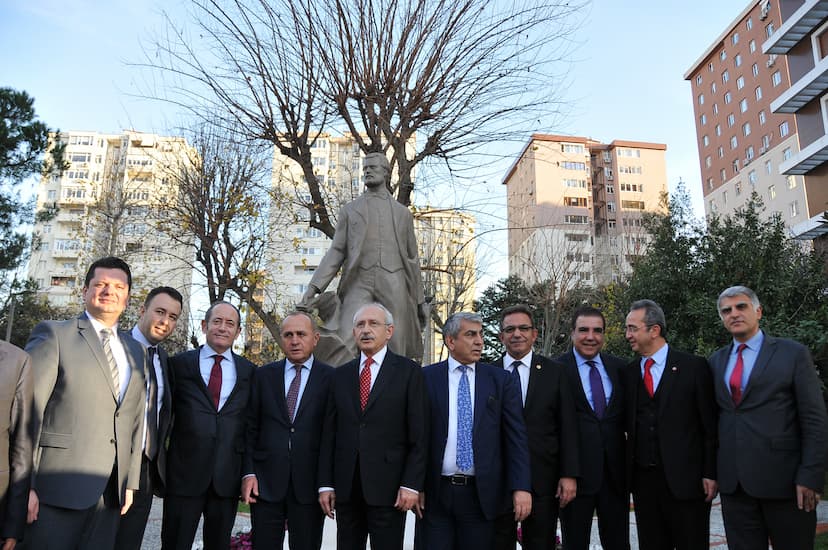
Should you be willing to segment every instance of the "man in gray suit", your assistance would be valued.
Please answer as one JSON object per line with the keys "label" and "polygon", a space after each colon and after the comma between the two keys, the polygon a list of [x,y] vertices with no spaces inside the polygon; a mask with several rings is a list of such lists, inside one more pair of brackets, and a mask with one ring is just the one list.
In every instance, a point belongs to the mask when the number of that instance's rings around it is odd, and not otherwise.
{"label": "man in gray suit", "polygon": [[303,307],[309,306],[314,297],[325,289],[341,269],[342,273],[337,293],[340,300],[337,329],[341,341],[347,343],[347,349],[328,351],[321,341],[317,353],[321,360],[336,365],[352,359],[359,352],[351,334],[353,318],[358,309],[368,303],[381,303],[390,310],[395,322],[395,330],[388,346],[397,354],[416,360],[423,356],[423,348],[421,328],[427,314],[417,246],[411,212],[392,197],[387,188],[390,177],[389,162],[383,153],[370,153],[364,158],[363,167],[366,189],[362,195],[344,206],[339,213],[336,231],[330,248],[315,271],[302,300]]}
{"label": "man in gray suit", "polygon": [[758,327],[763,310],[753,290],[743,286],[733,286],[720,293],[717,305],[723,324],[733,337],[733,342],[715,352],[710,359],[714,377],[715,393],[720,413],[719,422],[718,477],[728,547],[732,550],[766,548],[769,539],[774,548],[812,549],[815,536],[816,508],[825,479],[825,462],[828,449],[828,423],[820,383],[807,348],[796,341],[769,336]]}
{"label": "man in gray suit", "polygon": [[85,310],[78,318],[65,321],[43,321],[34,328],[25,349],[31,355],[34,383],[33,429],[35,450],[27,519],[33,523],[26,536],[29,549],[104,549],[113,547],[119,516],[130,507],[133,490],[137,489],[140,475],[143,421],[145,406],[145,352],[141,345],[124,332],[118,333],[117,323],[126,306],[131,286],[131,273],[128,265],[119,258],[107,257],[95,261],[88,270],[82,292]]}
{"label": "man in gray suit", "polygon": [[0,416],[0,541],[2,541],[2,550],[12,550],[23,536],[26,521],[28,496],[32,464],[32,442],[28,427],[32,400],[32,381],[29,356],[22,350],[6,342],[0,342]]}

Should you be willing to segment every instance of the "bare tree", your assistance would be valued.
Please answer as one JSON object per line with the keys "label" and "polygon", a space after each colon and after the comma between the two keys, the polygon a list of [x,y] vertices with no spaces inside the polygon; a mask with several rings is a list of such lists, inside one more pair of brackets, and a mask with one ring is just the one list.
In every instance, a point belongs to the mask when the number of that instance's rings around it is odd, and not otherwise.
{"label": "bare tree", "polygon": [[[408,206],[414,186],[413,169],[427,159],[437,160],[456,170],[459,156],[485,144],[525,136],[526,126],[556,110],[555,90],[560,82],[554,71],[572,28],[571,19],[583,3],[552,0],[531,0],[518,4],[471,0],[336,0],[330,2],[283,0],[194,0],[195,31],[191,34],[168,16],[168,31],[147,54],[146,66],[161,69],[166,90],[154,93],[201,114],[227,113],[226,123],[244,128],[248,137],[267,140],[302,168],[309,193],[310,225],[332,237],[335,228],[312,166],[311,151],[317,135],[343,123],[365,152],[390,151],[398,182],[396,200]],[[415,134],[418,146],[410,147]]]}

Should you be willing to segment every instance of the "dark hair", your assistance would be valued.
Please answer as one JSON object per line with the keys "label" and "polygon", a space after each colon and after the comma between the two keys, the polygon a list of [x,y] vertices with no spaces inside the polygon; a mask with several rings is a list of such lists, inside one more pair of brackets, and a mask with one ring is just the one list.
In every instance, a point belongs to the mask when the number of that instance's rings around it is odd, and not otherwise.
{"label": "dark hair", "polygon": [[602,321],[603,328],[606,328],[606,321],[604,316],[600,309],[590,306],[579,306],[573,313],[571,324],[571,329],[575,330],[578,318],[583,317],[600,317]]}
{"label": "dark hair", "polygon": [[630,311],[643,309],[645,312],[644,317],[644,321],[647,326],[660,326],[660,335],[665,338],[667,329],[666,324],[665,315],[661,307],[654,301],[647,299],[642,299],[632,303],[630,307]]}
{"label": "dark hair", "polygon": [[239,324],[241,324],[241,314],[239,308],[233,304],[227,301],[219,300],[212,303],[208,309],[205,314],[205,321],[209,323],[213,311],[217,306],[222,305],[229,305],[237,312]]}
{"label": "dark hair", "polygon": [[95,275],[95,271],[97,268],[110,269],[119,269],[125,272],[127,276],[128,289],[131,289],[132,281],[132,277],[130,269],[127,263],[118,257],[110,256],[95,260],[89,267],[85,277],[84,287],[88,288],[91,281]]}
{"label": "dark hair", "polygon": [[174,288],[167,286],[162,286],[151,289],[144,300],[144,306],[147,307],[154,297],[160,294],[166,294],[175,300],[183,307],[183,297],[181,293]]}
{"label": "dark hair", "polygon": [[506,316],[513,314],[520,313],[527,315],[530,319],[530,323],[534,326],[533,314],[529,306],[525,304],[517,304],[505,308],[501,311],[499,324],[502,331],[504,321]]}

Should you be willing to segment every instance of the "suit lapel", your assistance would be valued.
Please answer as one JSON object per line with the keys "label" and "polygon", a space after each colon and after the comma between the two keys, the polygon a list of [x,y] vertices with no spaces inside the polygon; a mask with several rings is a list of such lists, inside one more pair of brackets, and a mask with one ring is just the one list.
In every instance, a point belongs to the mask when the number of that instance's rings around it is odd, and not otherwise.
{"label": "suit lapel", "polygon": [[475,390],[473,414],[473,436],[472,443],[477,439],[477,432],[481,419],[485,413],[489,396],[493,394],[493,385],[489,373],[485,373],[478,362],[475,368]]}
{"label": "suit lapel", "polygon": [[[529,367],[529,374],[526,400],[523,404],[523,409],[528,409],[534,402],[536,394],[540,391],[542,372],[545,367],[537,354],[533,353],[532,356],[533,358],[532,363]],[[522,388],[518,389],[522,392]]]}
{"label": "suit lapel", "polygon": [[[394,377],[394,366],[395,360],[390,351],[386,351],[386,354],[380,367],[379,372],[370,391],[368,400],[365,409],[365,413],[369,410],[378,397],[382,392],[382,388]],[[358,380],[357,383],[357,400],[359,400],[358,391]]]}
{"label": "suit lapel", "polygon": [[612,393],[607,408],[616,407],[615,403],[623,399],[622,392],[616,390],[621,387],[619,370],[614,363],[606,361],[602,355],[601,357],[601,361],[612,384]]}
{"label": "suit lapel", "polygon": [[[316,398],[314,397],[317,390],[317,384],[319,377],[319,369],[315,368],[314,369],[311,363],[309,371],[309,375],[296,412],[294,420],[299,418],[302,413],[306,408],[305,404]],[[284,385],[284,377],[282,377],[283,383]],[[285,410],[287,412],[286,407]]]}
{"label": "suit lapel", "polygon": [[288,423],[292,422],[288,414],[285,387],[285,370],[287,367],[287,362],[283,358],[275,367],[271,373],[273,380],[269,385],[273,394],[273,402],[277,404],[280,412]]}
{"label": "suit lapel", "polygon": [[761,377],[768,366],[771,358],[775,352],[776,348],[776,340],[765,334],[763,343],[758,354],[749,378],[746,382],[744,391],[740,402],[744,402],[747,398],[753,385],[753,381]]}
{"label": "suit lapel", "polygon": [[440,423],[439,428],[441,432],[433,435],[432,439],[441,443],[442,447],[439,456],[444,456],[447,436],[448,432],[449,404],[448,361],[444,361],[439,364],[439,371],[434,378],[435,384],[439,391],[431,392],[437,397],[436,402],[438,413],[436,418],[445,419],[445,421]]}
{"label": "suit lapel", "polygon": [[159,414],[159,424],[164,425],[170,413],[172,405],[172,394],[171,396],[172,386],[170,380],[168,357],[166,350],[159,345],[157,348],[157,352],[161,369],[162,377],[162,381],[164,385],[164,391],[162,399],[162,405]]}
{"label": "suit lapel", "polygon": [[659,413],[661,413],[669,400],[669,395],[675,379],[678,374],[678,369],[682,367],[675,361],[675,357],[672,349],[668,348],[668,354],[666,360],[665,365],[658,387],[655,392],[659,394]]}
{"label": "suit lapel", "polygon": [[195,380],[208,402],[212,405],[214,402],[206,384],[205,383],[201,374],[200,367],[200,354],[202,347],[193,352],[189,358],[188,367],[190,370],[190,374]]}
{"label": "suit lapel", "polygon": [[96,359],[103,375],[107,381],[115,401],[119,401],[119,389],[115,388],[110,366],[102,347],[100,340],[90,320],[83,314],[78,319],[78,327],[80,335],[86,342]]}
{"label": "suit lapel", "polygon": [[582,409],[594,412],[586,396],[586,388],[584,388],[577,365],[577,361],[574,355],[574,352],[570,351],[566,357],[566,369],[570,378],[571,386],[580,390],[575,392],[577,399]]}
{"label": "suit lapel", "polygon": [[732,343],[725,348],[723,348],[714,354],[710,361],[712,369],[714,385],[714,389],[719,403],[728,403],[733,407],[733,399],[724,380],[725,373],[729,359],[733,347]]}

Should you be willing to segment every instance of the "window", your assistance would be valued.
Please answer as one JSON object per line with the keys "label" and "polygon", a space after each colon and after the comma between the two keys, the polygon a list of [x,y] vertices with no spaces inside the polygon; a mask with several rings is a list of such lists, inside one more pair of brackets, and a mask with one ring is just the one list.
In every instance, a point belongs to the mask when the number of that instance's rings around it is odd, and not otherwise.
{"label": "window", "polygon": [[718,123],[715,127],[715,133],[717,136],[721,136],[721,127]]}
{"label": "window", "polygon": [[788,160],[792,157],[792,153],[791,148],[785,148],[783,151],[783,160]]}
{"label": "window", "polygon": [[703,145],[705,147],[709,146],[709,137],[708,135],[704,135],[702,139]]}
{"label": "window", "polygon": [[739,33],[737,32],[732,35],[731,40],[732,44],[735,45],[739,43]]}
{"label": "window", "polygon": [[765,28],[765,33],[767,38],[770,38],[773,34],[775,29],[773,24],[771,21]]}
{"label": "window", "polygon": [[736,136],[732,136],[730,139],[730,145],[731,149],[735,149],[738,145],[738,141]]}
{"label": "window", "polygon": [[775,185],[770,185],[768,188],[768,195],[770,200],[772,200],[776,198],[776,192]]}
{"label": "window", "polygon": [[765,153],[770,146],[770,136],[766,134],[762,136],[762,146],[764,150]]}
{"label": "window", "polygon": [[586,197],[570,197],[564,196],[564,206],[583,207],[588,207],[588,201]]}
{"label": "window", "polygon": [[786,181],[788,189],[795,189],[797,185],[796,178],[794,175],[790,175],[786,176]]}
{"label": "window", "polygon": [[725,104],[728,104],[732,102],[732,95],[730,92],[726,92],[724,96],[724,100]]}
{"label": "window", "polygon": [[717,90],[716,82],[715,81],[711,83],[711,93],[715,94]]}
{"label": "window", "polygon": [[565,215],[565,223],[570,224],[587,224],[589,220],[588,221],[588,216],[580,215]]}
{"label": "window", "polygon": [[738,173],[739,169],[739,163],[738,159],[737,159],[732,162],[732,170],[734,175]]}
{"label": "window", "polygon": [[578,179],[564,179],[563,182],[565,187],[576,188],[581,188],[586,189],[587,185],[586,180]]}
{"label": "window", "polygon": [[767,160],[765,163],[765,168],[766,174],[771,175],[772,173],[772,164],[770,160]]}
{"label": "window", "polygon": [[711,61],[708,65],[708,68],[709,72],[713,72],[714,70],[714,66],[712,62]]}
{"label": "window", "polygon": [[696,78],[696,82],[697,86],[700,86],[702,83],[702,77],[699,73]]}
{"label": "window", "polygon": [[732,127],[735,123],[735,118],[734,114],[730,113],[727,118],[728,127]]}
{"label": "window", "polygon": [[729,73],[726,69],[722,74],[722,80],[723,84],[725,84],[729,82]]}
{"label": "window", "polygon": [[739,76],[736,81],[737,89],[739,89],[739,90],[743,88],[745,84],[744,78],[743,76]]}
{"label": "window", "polygon": [[789,126],[787,121],[786,121],[779,125],[779,133],[780,137],[784,137],[788,135],[789,133]]}
{"label": "window", "polygon": [[586,165],[584,162],[564,161],[560,163],[561,168],[573,170],[579,170],[583,171],[586,170]]}
{"label": "window", "polygon": [[584,242],[588,241],[589,236],[585,234],[579,233],[565,233],[565,240],[572,242]]}
{"label": "window", "polygon": [[759,112],[758,117],[760,125],[764,125],[766,122],[766,114],[764,110],[763,110]]}
{"label": "window", "polygon": [[718,156],[719,158],[723,158],[724,154],[724,150],[722,146],[719,146],[718,149]]}
{"label": "window", "polygon": [[709,202],[709,209],[710,211],[715,213],[717,210],[715,201],[712,198]]}
{"label": "window", "polygon": [[718,104],[716,103],[714,103],[712,107],[712,108],[714,115],[717,115],[719,111]]}
{"label": "window", "polygon": [[745,113],[748,109],[748,103],[746,98],[743,98],[740,102],[740,112]]}
{"label": "window", "polygon": [[726,171],[724,168],[720,170],[720,178],[722,183],[724,183],[726,180]]}
{"label": "window", "polygon": [[759,73],[758,64],[754,63],[752,66],[752,73],[754,77],[757,77]]}
{"label": "window", "polygon": [[727,191],[723,191],[722,194],[722,200],[723,204],[727,204],[728,200],[728,193]]}
{"label": "window", "polygon": [[700,124],[702,125],[706,125],[707,119],[705,114],[701,114],[700,117]]}
{"label": "window", "polygon": [[699,106],[704,104],[704,94],[699,94],[698,99]]}
{"label": "window", "polygon": [[778,70],[772,74],[772,83],[774,87],[780,85],[782,80],[780,71]]}
{"label": "window", "polygon": [[706,156],[705,159],[705,164],[706,168],[710,168],[712,165],[712,160],[710,156]]}
{"label": "window", "polygon": [[798,201],[793,201],[795,202],[790,203],[789,207],[790,213],[790,217],[796,217],[799,213]]}
{"label": "window", "polygon": [[749,51],[752,53],[754,53],[756,49],[756,44],[754,40],[750,40],[749,45]]}
{"label": "window", "polygon": [[606,186],[606,192],[609,194],[614,194],[614,185],[610,184],[609,184],[607,185]]}
{"label": "window", "polygon": [[746,158],[747,160],[751,160],[754,158],[755,154],[753,146],[751,144],[746,150]]}
{"label": "window", "polygon": [[753,28],[753,24],[752,17],[749,17],[746,22],[746,26],[747,30],[751,30]]}
{"label": "window", "polygon": [[739,67],[741,65],[742,61],[741,55],[740,54],[736,54],[735,58],[734,56],[734,61],[735,67]]}
{"label": "window", "polygon": [[755,186],[757,179],[756,171],[755,170],[751,170],[748,174],[748,180],[751,185],[751,186]]}
{"label": "window", "polygon": [[610,212],[616,212],[616,206],[615,202],[611,201],[607,202],[607,211]]}
{"label": "window", "polygon": [[720,60],[725,61],[727,57],[726,51],[724,50],[723,49],[720,53]]}
{"label": "window", "polygon": [[762,99],[763,95],[761,87],[757,87],[755,90],[755,96],[757,101]]}
{"label": "window", "polygon": [[584,154],[584,149],[583,145],[579,144],[567,144],[565,143],[561,145],[562,152],[573,153],[577,153]]}
{"label": "window", "polygon": [[742,130],[743,136],[747,136],[751,134],[751,127],[749,122],[747,122],[742,125]]}
{"label": "window", "polygon": [[55,190],[49,190],[47,193],[47,198],[53,200],[55,199],[57,195],[57,191]]}
{"label": "window", "polygon": [[622,209],[627,209],[644,210],[645,206],[643,201],[631,201],[623,200],[622,203]]}
{"label": "window", "polygon": [[707,186],[709,190],[711,190],[715,187],[714,186],[713,178],[708,178],[707,181]]}

